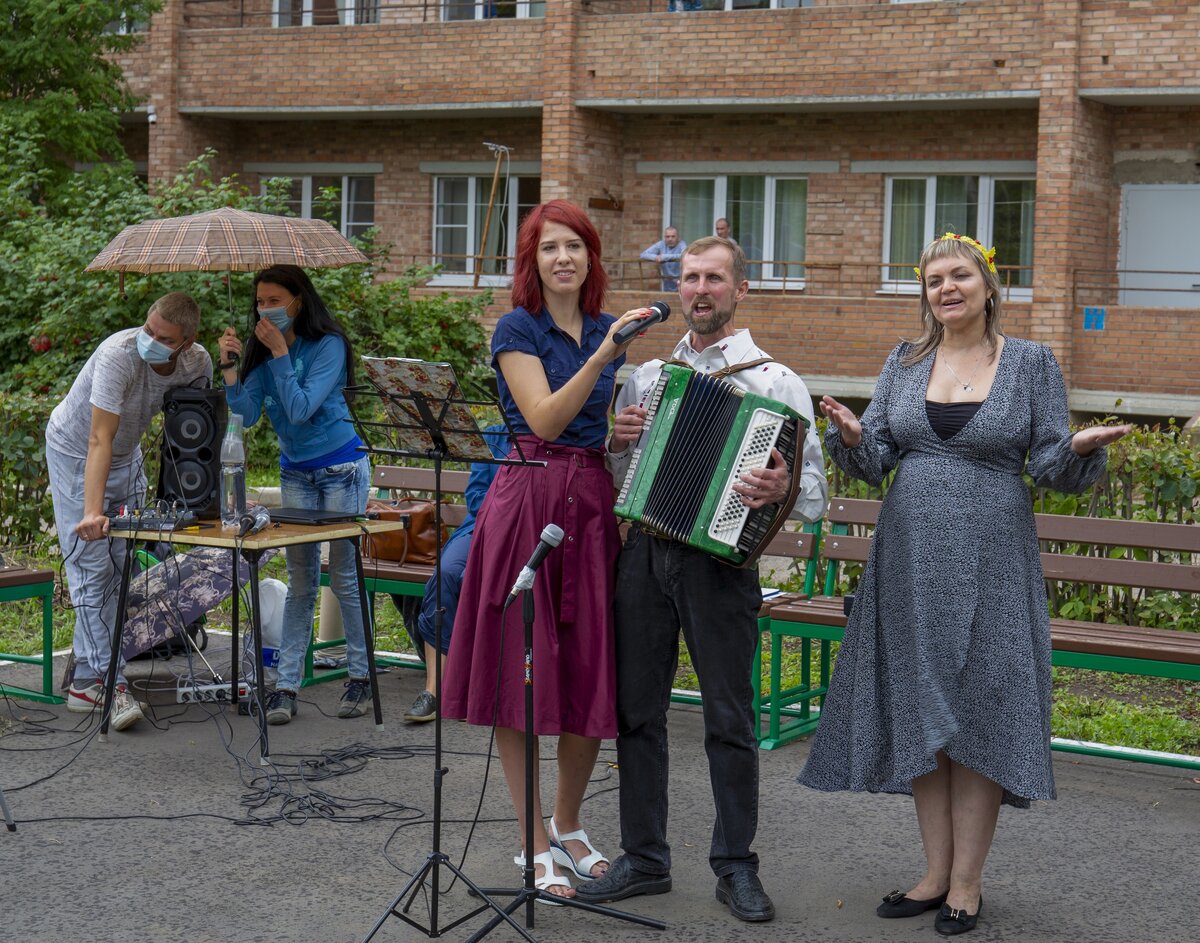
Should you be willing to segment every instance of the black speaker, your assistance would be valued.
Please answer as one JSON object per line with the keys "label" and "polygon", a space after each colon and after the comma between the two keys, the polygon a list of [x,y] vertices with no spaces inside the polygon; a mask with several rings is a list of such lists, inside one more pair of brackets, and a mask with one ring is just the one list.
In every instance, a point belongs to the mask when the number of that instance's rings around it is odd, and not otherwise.
{"label": "black speaker", "polygon": [[226,427],[227,406],[223,390],[186,388],[169,389],[164,396],[163,439],[158,487],[158,497],[191,510],[199,518],[216,518],[220,512],[220,445]]}

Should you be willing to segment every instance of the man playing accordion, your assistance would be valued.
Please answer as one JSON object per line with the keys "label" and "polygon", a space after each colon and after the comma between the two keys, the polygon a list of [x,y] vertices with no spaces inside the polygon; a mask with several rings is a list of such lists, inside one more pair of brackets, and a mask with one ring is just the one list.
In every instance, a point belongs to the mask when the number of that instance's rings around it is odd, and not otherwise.
{"label": "man playing accordion", "polygon": [[[670,891],[670,848],[666,838],[668,777],[666,717],[677,660],[680,627],[699,678],[711,785],[717,810],[709,861],[718,879],[716,895],[740,920],[772,920],[775,908],[758,879],[758,857],[751,849],[757,825],[758,761],[752,714],[751,667],[757,644],[757,615],[762,600],[757,567],[735,568],[688,544],[655,536],[634,523],[619,558],[615,600],[618,737],[622,855],[603,876],[576,889],[580,900],[599,902]],[[679,293],[689,330],[671,356],[701,374],[720,374],[737,387],[788,405],[808,421],[799,469],[800,485],[791,516],[806,523],[820,518],[827,504],[828,491],[810,395],[802,380],[755,345],[748,331],[734,328],[735,309],[748,290],[745,255],[737,244],[720,237],[705,237],[690,244],[683,255]],[[658,383],[663,361],[653,360],[636,369],[617,397],[615,427],[608,443],[610,468],[620,486],[646,419],[645,402]],[[750,469],[734,487],[750,509],[787,501],[791,476],[780,452],[774,449],[768,467]]]}

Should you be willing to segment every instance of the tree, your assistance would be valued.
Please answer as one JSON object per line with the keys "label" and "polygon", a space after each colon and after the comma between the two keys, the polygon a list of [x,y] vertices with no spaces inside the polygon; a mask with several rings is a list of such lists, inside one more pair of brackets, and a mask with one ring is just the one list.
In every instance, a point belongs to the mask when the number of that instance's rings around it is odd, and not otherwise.
{"label": "tree", "polygon": [[119,132],[120,113],[132,110],[137,103],[112,55],[132,48],[143,37],[122,27],[145,23],[162,6],[159,0],[0,0],[0,182],[5,188],[34,186],[37,197],[52,197],[69,176],[76,163],[123,158]]}

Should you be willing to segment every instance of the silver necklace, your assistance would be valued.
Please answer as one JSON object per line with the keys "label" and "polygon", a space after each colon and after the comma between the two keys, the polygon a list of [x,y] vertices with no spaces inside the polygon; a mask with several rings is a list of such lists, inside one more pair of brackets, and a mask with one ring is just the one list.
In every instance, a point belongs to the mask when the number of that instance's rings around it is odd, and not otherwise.
{"label": "silver necklace", "polygon": [[965,380],[956,372],[948,360],[943,347],[940,351],[942,358],[942,363],[966,392],[973,392],[974,388],[971,383],[978,371],[983,357],[983,351],[981,350],[975,361],[972,371],[968,378]]}

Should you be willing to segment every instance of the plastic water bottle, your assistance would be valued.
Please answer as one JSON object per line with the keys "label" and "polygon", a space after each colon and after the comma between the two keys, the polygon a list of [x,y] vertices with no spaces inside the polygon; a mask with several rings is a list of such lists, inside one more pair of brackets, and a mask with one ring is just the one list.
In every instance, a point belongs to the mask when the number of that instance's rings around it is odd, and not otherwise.
{"label": "plastic water bottle", "polygon": [[[266,691],[275,687],[282,630],[284,609],[287,593],[287,585],[278,579],[267,578],[259,581],[260,620],[262,631],[263,659],[263,680]],[[248,623],[244,628],[242,656],[242,678],[252,684],[256,682],[257,674],[254,652],[252,629]]]}
{"label": "plastic water bottle", "polygon": [[246,513],[245,457],[242,416],[231,412],[228,418],[227,430],[221,445],[221,519],[223,529],[232,530],[238,529],[242,516]]}

